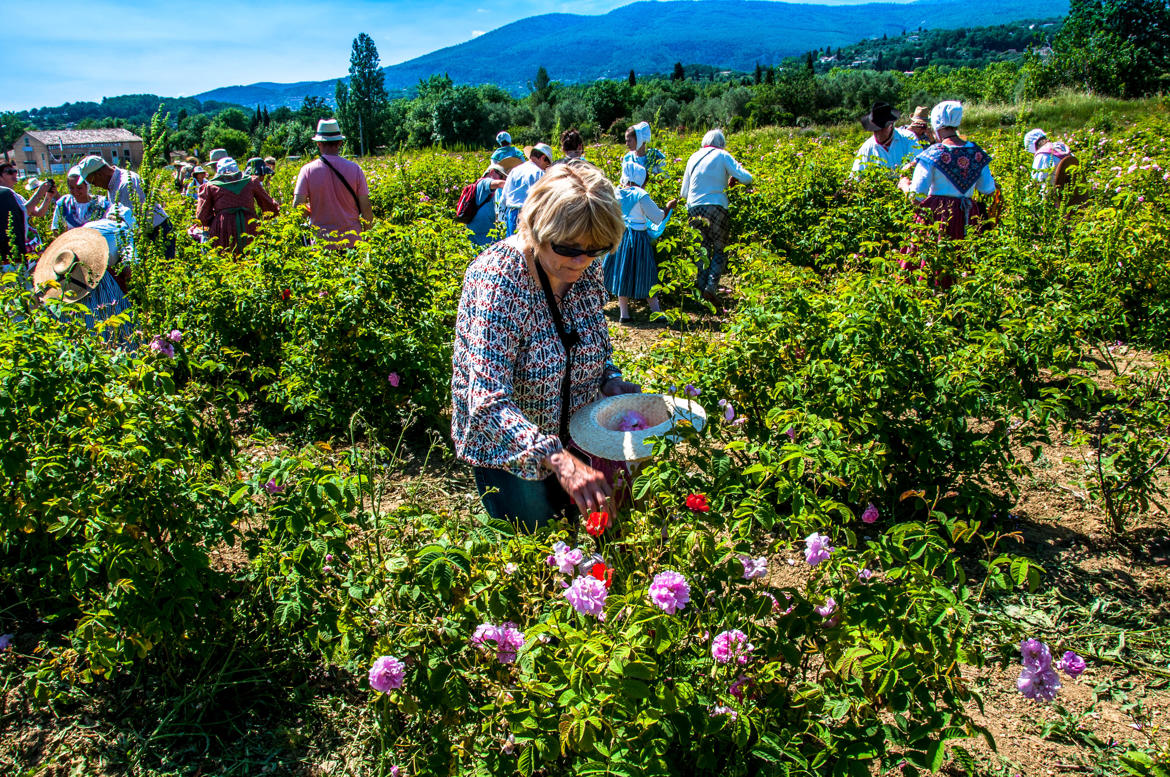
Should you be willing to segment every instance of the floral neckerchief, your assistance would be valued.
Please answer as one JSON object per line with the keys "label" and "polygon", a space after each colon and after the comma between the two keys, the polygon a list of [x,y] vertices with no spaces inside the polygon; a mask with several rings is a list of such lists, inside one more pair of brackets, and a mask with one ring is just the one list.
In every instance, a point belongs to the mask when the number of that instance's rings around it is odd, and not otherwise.
{"label": "floral neckerchief", "polygon": [[932,165],[936,169],[960,192],[966,192],[976,184],[985,168],[990,164],[991,158],[989,154],[976,144],[970,142],[964,146],[949,146],[942,143],[936,143],[916,157],[918,162]]}

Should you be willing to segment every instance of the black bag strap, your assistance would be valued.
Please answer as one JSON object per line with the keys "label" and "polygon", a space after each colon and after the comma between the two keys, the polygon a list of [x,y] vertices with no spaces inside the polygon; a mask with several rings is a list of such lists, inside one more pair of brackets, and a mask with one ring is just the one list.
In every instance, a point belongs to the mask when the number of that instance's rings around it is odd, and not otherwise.
{"label": "black bag strap", "polygon": [[355,205],[360,216],[361,213],[361,206],[358,197],[349,183],[341,173],[331,164],[327,160],[323,154],[320,159],[334,174],[341,182],[353,198]]}
{"label": "black bag strap", "polygon": [[534,261],[547,305],[559,339],[565,352],[565,368],[561,383],[561,399],[559,436],[563,444],[567,444],[569,440],[569,411],[571,400],[571,359],[572,349],[581,342],[579,333],[571,329],[566,330],[560,311],[554,297],[549,279],[538,259],[534,256]]}

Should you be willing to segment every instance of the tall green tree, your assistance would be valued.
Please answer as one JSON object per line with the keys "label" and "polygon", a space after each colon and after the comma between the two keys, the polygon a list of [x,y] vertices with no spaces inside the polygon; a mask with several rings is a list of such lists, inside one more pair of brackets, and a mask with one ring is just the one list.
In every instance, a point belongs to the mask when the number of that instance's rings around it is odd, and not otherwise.
{"label": "tall green tree", "polygon": [[674,65],[672,75],[672,80],[678,81],[685,80],[686,75],[685,70],[681,62],[676,62]]}
{"label": "tall green tree", "polygon": [[1163,91],[1170,82],[1170,3],[1165,0],[1071,0],[1069,15],[1053,45],[1056,55],[1050,65],[1058,71],[1058,78],[1066,84],[1113,96],[1132,97]]}
{"label": "tall green tree", "polygon": [[351,148],[355,148],[362,154],[373,153],[377,147],[384,144],[385,130],[383,123],[389,104],[389,99],[380,65],[380,58],[373,40],[367,33],[360,33],[353,41],[351,52],[348,82],[338,81],[336,92],[338,117]]}
{"label": "tall green tree", "polygon": [[542,64],[538,69],[536,76],[532,84],[531,98],[534,105],[538,105],[548,102],[551,94],[551,83],[549,75],[545,67]]}

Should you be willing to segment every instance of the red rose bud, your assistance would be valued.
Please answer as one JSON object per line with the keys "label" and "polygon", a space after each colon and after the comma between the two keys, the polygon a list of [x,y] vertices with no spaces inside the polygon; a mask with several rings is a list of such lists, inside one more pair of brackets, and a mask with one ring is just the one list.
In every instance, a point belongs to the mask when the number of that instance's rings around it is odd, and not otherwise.
{"label": "red rose bud", "polygon": [[686,506],[693,511],[700,512],[708,512],[710,508],[706,495],[701,494],[689,494],[686,499]]}
{"label": "red rose bud", "polygon": [[591,535],[595,537],[601,536],[609,526],[610,518],[607,512],[599,511],[591,512],[586,522],[586,531]]}

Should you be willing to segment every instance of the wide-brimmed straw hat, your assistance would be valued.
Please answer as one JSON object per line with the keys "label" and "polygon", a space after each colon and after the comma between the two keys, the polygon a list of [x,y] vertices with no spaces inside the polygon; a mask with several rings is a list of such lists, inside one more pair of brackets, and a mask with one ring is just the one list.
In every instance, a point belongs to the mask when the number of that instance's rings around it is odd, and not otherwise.
{"label": "wide-brimmed straw hat", "polygon": [[311,138],[315,142],[321,142],[342,141],[346,139],[342,133],[337,119],[321,119],[318,123],[316,134]]}
{"label": "wide-brimmed straw hat", "polygon": [[907,127],[921,127],[930,128],[930,109],[925,106],[917,106]]}
{"label": "wide-brimmed straw hat", "polygon": [[574,443],[589,454],[613,461],[634,461],[648,458],[652,452],[652,438],[668,436],[676,425],[684,422],[701,431],[706,422],[706,413],[698,402],[691,399],[660,394],[647,394],[636,393],[618,395],[597,400],[576,412],[570,420],[570,435]]}
{"label": "wide-brimmed straw hat", "polygon": [[56,238],[45,250],[38,261],[33,273],[34,286],[38,287],[56,280],[62,288],[45,290],[43,298],[63,297],[66,302],[77,302],[83,300],[95,289],[107,270],[110,250],[106,237],[93,228],[79,227],[67,231]]}

